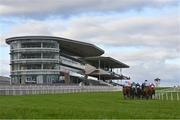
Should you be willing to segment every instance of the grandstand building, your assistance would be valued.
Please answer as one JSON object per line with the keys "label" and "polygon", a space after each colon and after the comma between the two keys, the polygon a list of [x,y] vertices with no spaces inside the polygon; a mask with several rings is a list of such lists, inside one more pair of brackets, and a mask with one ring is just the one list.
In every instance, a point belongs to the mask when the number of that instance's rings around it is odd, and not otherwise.
{"label": "grandstand building", "polygon": [[10,45],[10,62],[11,70],[10,74],[11,78],[11,84],[45,84],[62,83],[69,84],[78,82],[79,78],[84,77],[85,73],[85,62],[77,58],[82,57],[98,56],[102,55],[104,52],[103,50],[92,44],[82,42],[59,37],[41,36],[24,36],[22,37],[14,37],[6,39],[6,43]]}
{"label": "grandstand building", "polygon": [[87,78],[89,76],[95,77],[99,80],[108,81],[117,80],[130,79],[130,77],[124,76],[122,73],[122,68],[129,68],[129,66],[115,59],[110,57],[97,56],[95,57],[87,57],[86,56],[85,61],[90,64],[88,65],[86,65],[86,74]]}
{"label": "grandstand building", "polygon": [[[107,80],[115,80],[130,79],[127,77],[122,75],[122,68],[129,68],[129,66],[121,62],[110,57],[103,57],[100,55],[104,54],[104,50],[92,44],[73,40],[59,37],[43,36],[23,36],[19,37],[12,37],[6,39],[6,43],[10,45],[10,64],[11,70],[10,72],[11,84],[61,84],[65,84],[69,85],[78,84],[83,81],[88,84],[94,84],[98,85],[101,84],[108,85],[100,80],[106,81]],[[88,79],[88,75],[92,77],[97,78],[97,81],[92,80]],[[119,73],[114,71],[118,71],[119,69]]]}

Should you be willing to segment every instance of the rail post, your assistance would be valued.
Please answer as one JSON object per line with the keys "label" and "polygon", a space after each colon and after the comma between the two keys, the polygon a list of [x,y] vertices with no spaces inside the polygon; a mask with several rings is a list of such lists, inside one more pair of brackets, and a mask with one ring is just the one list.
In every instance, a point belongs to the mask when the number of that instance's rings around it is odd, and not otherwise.
{"label": "rail post", "polygon": [[168,92],[166,92],[166,100],[168,100]]}
{"label": "rail post", "polygon": [[171,91],[171,100],[173,100],[173,95]]}
{"label": "rail post", "polygon": [[161,93],[162,101],[163,99],[163,93]]}
{"label": "rail post", "polygon": [[177,99],[179,102],[179,92],[177,90]]}

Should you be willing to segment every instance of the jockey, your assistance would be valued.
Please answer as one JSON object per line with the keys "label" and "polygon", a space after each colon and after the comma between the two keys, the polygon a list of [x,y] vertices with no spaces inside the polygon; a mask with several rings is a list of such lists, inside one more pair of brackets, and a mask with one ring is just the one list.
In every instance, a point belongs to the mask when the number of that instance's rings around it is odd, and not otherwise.
{"label": "jockey", "polygon": [[141,87],[139,83],[137,83],[136,86],[136,88],[140,88]]}
{"label": "jockey", "polygon": [[146,80],[145,79],[144,84],[145,87],[150,86],[150,83]]}
{"label": "jockey", "polygon": [[126,86],[130,87],[131,85],[132,84],[128,81],[125,81],[124,87],[125,86]]}
{"label": "jockey", "polygon": [[136,83],[134,81],[131,85],[131,88],[136,88]]}
{"label": "jockey", "polygon": [[152,83],[150,83],[150,87],[153,88],[155,88],[155,85]]}

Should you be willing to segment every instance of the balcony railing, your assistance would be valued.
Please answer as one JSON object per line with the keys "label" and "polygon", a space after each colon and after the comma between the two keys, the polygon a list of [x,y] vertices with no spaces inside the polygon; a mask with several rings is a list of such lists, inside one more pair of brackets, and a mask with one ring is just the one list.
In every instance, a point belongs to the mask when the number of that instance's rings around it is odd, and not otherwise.
{"label": "balcony railing", "polygon": [[59,59],[57,58],[58,59],[44,58],[30,58],[26,59],[17,59],[11,60],[11,64],[12,62],[15,63],[36,63],[37,62],[44,63],[48,62],[49,63],[59,63]]}
{"label": "balcony railing", "polygon": [[17,70],[11,71],[11,75],[21,75],[34,74],[59,74],[60,72],[60,70],[56,69],[32,69],[28,70]]}
{"label": "balcony railing", "polygon": [[66,65],[70,66],[81,69],[85,69],[85,65],[81,65],[80,63],[74,63],[61,59],[61,63]]}
{"label": "balcony railing", "polygon": [[17,49],[12,49],[9,51],[13,52],[11,51],[16,52],[38,52],[36,51],[41,52],[46,52],[44,51],[53,52],[59,52],[59,48],[15,48]]}

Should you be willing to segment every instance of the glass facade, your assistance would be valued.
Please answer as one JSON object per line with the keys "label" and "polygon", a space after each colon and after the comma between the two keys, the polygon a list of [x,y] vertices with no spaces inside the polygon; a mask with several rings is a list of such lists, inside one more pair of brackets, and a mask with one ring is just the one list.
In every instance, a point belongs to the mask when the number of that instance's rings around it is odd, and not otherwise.
{"label": "glass facade", "polygon": [[[11,42],[10,45],[11,70],[11,83],[14,84],[47,84],[62,83],[62,81],[66,82],[70,77],[67,76],[75,75],[73,73],[79,74],[83,75],[84,73],[85,65],[79,61],[74,58],[72,59],[71,60],[72,56],[70,57],[60,56],[60,51],[61,53],[59,46],[60,43],[54,40],[47,40],[35,39],[29,40],[23,39],[25,40],[16,40]],[[64,74],[67,73],[69,74]]]}

